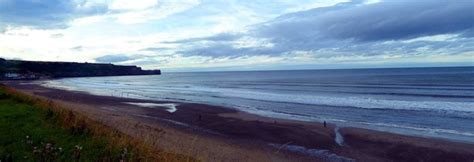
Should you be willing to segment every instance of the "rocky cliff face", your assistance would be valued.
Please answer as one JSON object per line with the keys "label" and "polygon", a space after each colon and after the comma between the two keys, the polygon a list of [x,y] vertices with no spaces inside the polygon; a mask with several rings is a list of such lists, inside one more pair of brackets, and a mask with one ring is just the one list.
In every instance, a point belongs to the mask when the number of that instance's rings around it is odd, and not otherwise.
{"label": "rocky cliff face", "polygon": [[103,76],[111,76],[134,75],[160,75],[162,71],[158,70],[143,70],[139,67],[135,66],[127,66],[108,64],[83,63],[65,62],[47,62],[25,61],[8,60],[0,59],[0,70],[1,78],[6,79],[14,79],[13,77],[20,79],[28,79],[49,78],[72,77],[80,77]]}

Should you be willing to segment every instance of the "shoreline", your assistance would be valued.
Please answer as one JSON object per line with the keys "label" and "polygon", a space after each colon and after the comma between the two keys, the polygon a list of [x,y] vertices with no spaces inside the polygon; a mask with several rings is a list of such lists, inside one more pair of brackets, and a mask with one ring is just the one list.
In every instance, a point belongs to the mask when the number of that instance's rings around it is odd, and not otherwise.
{"label": "shoreline", "polygon": [[[457,133],[449,132],[451,130],[447,130],[441,133],[431,133],[430,130],[422,130],[418,127],[405,127],[389,126],[381,124],[382,125],[376,125],[365,123],[357,123],[359,122],[352,123],[347,121],[341,120],[335,120],[329,119],[325,121],[327,122],[336,125],[341,128],[353,128],[366,129],[374,131],[390,133],[401,135],[418,137],[425,138],[429,138],[454,142],[474,144],[474,138],[471,139],[473,133],[465,132],[458,132],[454,130],[453,131]],[[43,87],[68,91],[74,91],[87,94],[99,96],[108,96],[122,98],[129,98],[149,101],[149,100],[158,102],[177,103],[191,103],[196,104],[211,105],[217,107],[221,107],[229,109],[235,110],[239,113],[247,114],[245,115],[250,116],[256,116],[262,118],[268,118],[272,120],[277,120],[294,121],[308,123],[313,123],[322,124],[323,120],[314,120],[307,118],[296,118],[291,114],[280,115],[278,116],[266,115],[265,113],[261,113],[243,110],[237,108],[231,107],[225,105],[221,105],[211,104],[203,102],[195,102],[179,100],[168,100],[154,99],[141,97],[129,97],[129,92],[115,93],[118,95],[114,95],[112,92],[110,95],[102,93],[95,93],[84,91],[76,91],[76,89],[60,86],[59,87],[53,86],[49,86],[48,87],[46,83]],[[135,103],[136,106],[147,107],[154,107],[151,105],[146,106],[147,103],[140,105],[140,103]],[[165,104],[160,106],[169,107]],[[160,105],[155,104],[154,106],[157,107]],[[239,116],[240,119],[245,116]],[[345,108],[347,106],[340,106]],[[41,82],[41,80],[37,82]]]}
{"label": "shoreline", "polygon": [[[208,153],[204,159],[221,159],[228,160],[237,159],[245,161],[254,160],[255,156],[265,154],[264,160],[275,158],[280,160],[285,159],[291,161],[307,161],[318,160],[327,161],[329,156],[334,155],[340,156],[343,160],[354,159],[358,161],[373,161],[412,160],[441,161],[445,160],[456,161],[474,161],[474,144],[470,144],[433,138],[410,136],[358,128],[346,127],[338,129],[345,142],[340,146],[336,141],[336,127],[330,123],[326,129],[321,123],[272,118],[260,116],[227,108],[202,104],[158,101],[92,95],[80,92],[55,89],[33,84],[20,84],[32,82],[8,81],[5,84],[22,92],[48,99],[75,110],[88,114],[92,118],[107,124],[135,137],[144,136],[127,127],[125,123],[116,123],[122,121],[130,123],[139,123],[151,127],[163,129],[167,132],[174,132],[175,137],[160,136],[166,139],[170,138],[178,141],[185,139],[196,142],[196,137],[205,142],[198,142],[193,147],[209,149],[204,151],[188,152],[192,156],[199,156]],[[173,104],[177,111],[171,112],[164,108],[153,108],[129,103],[135,103],[162,104]],[[314,152],[320,150],[328,150],[325,155],[313,156],[300,151]],[[155,145],[159,148],[169,147],[172,143],[162,141]],[[237,152],[249,154],[244,157],[234,154]],[[182,151],[182,148],[175,148],[174,151]],[[213,148],[216,144],[220,144],[220,148]],[[150,134],[157,133],[138,130]],[[222,153],[219,158],[214,153]],[[222,149],[228,150],[224,154]],[[284,149],[288,151],[279,151]]]}

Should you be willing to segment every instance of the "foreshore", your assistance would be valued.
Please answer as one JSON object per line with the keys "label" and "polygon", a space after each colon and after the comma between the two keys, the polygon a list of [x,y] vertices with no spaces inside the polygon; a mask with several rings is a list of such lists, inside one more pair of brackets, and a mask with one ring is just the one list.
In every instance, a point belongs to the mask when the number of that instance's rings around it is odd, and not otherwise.
{"label": "foreshore", "polygon": [[[322,123],[297,121],[269,118],[237,111],[233,109],[216,106],[201,104],[145,100],[93,95],[80,92],[60,90],[41,86],[33,82],[19,81],[9,81],[3,83],[24,93],[46,99],[61,105],[66,108],[76,111],[136,138],[142,139],[158,149],[175,152],[191,156],[204,161],[352,161],[474,161],[474,144],[464,143],[431,138],[415,137],[356,128],[337,128],[329,123],[325,128]],[[340,134],[335,134],[337,129]]]}

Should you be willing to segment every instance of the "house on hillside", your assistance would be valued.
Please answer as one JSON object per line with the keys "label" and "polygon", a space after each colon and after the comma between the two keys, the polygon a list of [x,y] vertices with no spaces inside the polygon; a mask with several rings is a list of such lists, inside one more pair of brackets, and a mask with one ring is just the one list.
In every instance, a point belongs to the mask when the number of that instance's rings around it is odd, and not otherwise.
{"label": "house on hillside", "polygon": [[5,73],[2,77],[3,79],[10,80],[24,80],[39,79],[40,77],[41,76],[34,73],[28,73],[24,74],[16,73]]}
{"label": "house on hillside", "polygon": [[21,75],[17,73],[5,73],[3,77],[6,79],[21,79]]}

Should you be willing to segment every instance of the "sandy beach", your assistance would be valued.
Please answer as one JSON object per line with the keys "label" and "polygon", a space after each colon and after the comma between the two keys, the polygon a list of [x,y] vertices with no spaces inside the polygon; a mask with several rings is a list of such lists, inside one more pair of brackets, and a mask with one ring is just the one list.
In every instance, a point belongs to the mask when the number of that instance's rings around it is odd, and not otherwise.
{"label": "sandy beach", "polygon": [[96,120],[134,137],[141,139],[161,150],[171,151],[192,156],[204,161],[362,161],[463,161],[470,162],[474,160],[474,144],[457,142],[438,139],[408,136],[356,128],[337,128],[329,122],[326,127],[321,123],[277,119],[259,116],[237,111],[233,109],[203,104],[156,101],[94,95],[78,92],[47,88],[31,82],[17,81],[3,83],[22,92],[50,100],[67,108],[84,114],[92,119]]}

